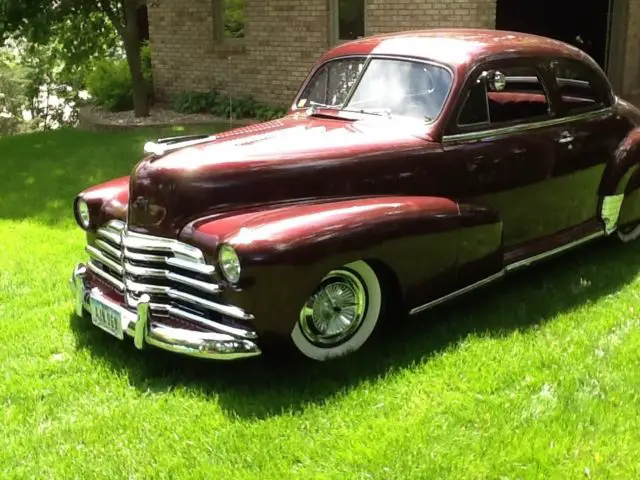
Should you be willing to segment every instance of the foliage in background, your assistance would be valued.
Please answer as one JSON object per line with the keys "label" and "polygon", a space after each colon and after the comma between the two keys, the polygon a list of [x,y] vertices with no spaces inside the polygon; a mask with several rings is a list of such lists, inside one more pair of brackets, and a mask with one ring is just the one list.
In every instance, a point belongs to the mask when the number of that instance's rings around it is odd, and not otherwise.
{"label": "foliage in background", "polygon": [[[4,40],[8,37],[19,37],[41,45],[48,45],[55,38],[64,46],[68,58],[75,58],[71,63],[77,65],[87,65],[86,60],[97,52],[96,48],[117,39],[117,43],[123,47],[132,80],[135,116],[149,116],[149,101],[146,82],[142,72],[141,41],[139,16],[144,0],[0,0],[0,39]],[[103,31],[109,32],[105,37]]]}
{"label": "foliage in background", "polygon": [[225,36],[235,38],[240,38],[244,37],[244,0],[224,0],[224,32]]}
{"label": "foliage in background", "polygon": [[227,118],[231,115],[233,119],[252,118],[263,121],[281,117],[287,113],[287,108],[269,106],[260,104],[251,96],[234,97],[230,98],[228,96],[216,91],[208,92],[183,92],[177,95],[173,101],[173,109],[181,113],[190,114],[204,113],[213,115],[219,117]]}
{"label": "foliage in background", "polygon": [[[0,58],[5,58],[3,78],[8,78],[7,65],[12,64],[11,70],[20,78],[20,96],[12,92],[12,108],[3,121],[5,134],[21,132],[27,130],[46,130],[77,123],[77,107],[82,103],[87,75],[95,59],[123,57],[116,31],[104,16],[94,11],[82,16],[68,15],[56,23],[48,25],[42,30],[37,29],[38,21],[33,26],[26,21],[22,28],[11,32],[7,25],[6,9],[10,2],[0,0],[0,32],[4,43],[0,50]],[[27,1],[26,6],[33,4]]]}
{"label": "foliage in background", "polygon": [[[126,60],[119,58],[113,59],[99,59],[93,62],[91,70],[86,79],[86,88],[95,104],[109,111],[121,111],[130,110],[134,107],[132,78]],[[143,73],[146,84],[146,91],[149,99],[152,100],[152,77],[150,51],[149,47],[146,43],[141,50]]]}
{"label": "foliage in background", "polygon": [[28,70],[17,62],[15,55],[8,51],[0,51],[0,136],[15,134],[19,132],[23,123],[22,114],[23,107],[27,102],[28,74]]}

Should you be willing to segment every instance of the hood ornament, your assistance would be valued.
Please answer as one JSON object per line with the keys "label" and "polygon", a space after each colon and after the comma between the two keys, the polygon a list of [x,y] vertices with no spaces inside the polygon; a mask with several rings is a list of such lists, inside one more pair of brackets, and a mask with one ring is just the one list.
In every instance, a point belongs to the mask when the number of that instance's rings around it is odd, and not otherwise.
{"label": "hood ornament", "polygon": [[206,134],[197,134],[195,135],[190,135],[180,136],[158,139],[155,141],[150,141],[145,143],[143,149],[144,153],[148,154],[152,154],[157,156],[161,156],[168,152],[194,145],[210,142],[216,140],[217,136]]}

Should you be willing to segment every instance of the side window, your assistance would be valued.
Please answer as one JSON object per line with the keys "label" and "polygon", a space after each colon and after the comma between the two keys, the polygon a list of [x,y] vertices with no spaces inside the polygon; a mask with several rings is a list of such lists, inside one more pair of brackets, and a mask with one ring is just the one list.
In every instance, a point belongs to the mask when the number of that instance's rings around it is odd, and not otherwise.
{"label": "side window", "polygon": [[297,107],[300,108],[311,106],[311,102],[327,105],[339,105],[343,103],[357,79],[365,63],[365,58],[352,58],[348,59],[331,61],[320,68],[314,75],[306,87],[297,103]]}
{"label": "side window", "polygon": [[598,77],[597,73],[592,71],[589,67],[575,61],[562,60],[552,62],[552,69],[557,87],[566,109],[569,114],[581,113],[601,109],[609,105],[608,90],[606,86]]}
{"label": "side window", "polygon": [[487,92],[487,87],[483,78],[478,78],[474,84],[468,89],[465,101],[458,117],[458,125],[463,127],[478,126],[485,124],[488,126],[489,122],[489,116]]}
{"label": "side window", "polygon": [[482,72],[466,94],[466,98],[458,119],[458,126],[463,127],[472,127],[499,128],[508,124],[532,122],[545,119],[549,113],[549,99],[542,78],[533,67],[505,66],[492,70],[488,69]]}

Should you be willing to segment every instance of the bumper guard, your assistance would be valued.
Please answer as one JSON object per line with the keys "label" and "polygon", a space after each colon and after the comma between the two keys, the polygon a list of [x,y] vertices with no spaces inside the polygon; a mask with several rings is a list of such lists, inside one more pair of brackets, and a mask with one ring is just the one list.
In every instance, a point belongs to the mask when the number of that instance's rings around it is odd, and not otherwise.
{"label": "bumper guard", "polygon": [[201,358],[219,360],[232,360],[260,355],[261,351],[255,343],[245,339],[241,339],[225,334],[210,332],[201,332],[176,328],[150,322],[149,307],[150,299],[146,294],[141,297],[135,312],[126,309],[102,295],[98,288],[91,288],[86,285],[85,278],[87,270],[85,264],[79,264],[74,268],[70,283],[74,298],[74,308],[77,315],[82,317],[85,310],[93,315],[90,300],[90,295],[100,296],[100,300],[111,308],[120,313],[122,320],[122,331],[132,338],[136,348],[141,349],[148,344],[162,349],[181,354]]}

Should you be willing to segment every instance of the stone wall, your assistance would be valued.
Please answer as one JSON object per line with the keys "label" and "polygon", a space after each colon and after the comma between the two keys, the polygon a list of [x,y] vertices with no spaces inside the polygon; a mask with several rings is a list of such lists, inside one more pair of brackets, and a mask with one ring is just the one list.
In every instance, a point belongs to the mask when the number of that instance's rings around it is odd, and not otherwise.
{"label": "stone wall", "polygon": [[[230,44],[218,38],[216,0],[149,0],[150,36],[156,93],[160,99],[167,100],[180,91],[205,91],[216,89],[235,95],[251,94],[260,102],[281,106],[289,106],[298,87],[317,58],[331,46],[330,10],[333,0],[245,0],[245,37],[240,44]],[[495,20],[495,0],[459,0],[444,2],[440,0],[366,0],[366,34],[435,27],[493,27]]]}

